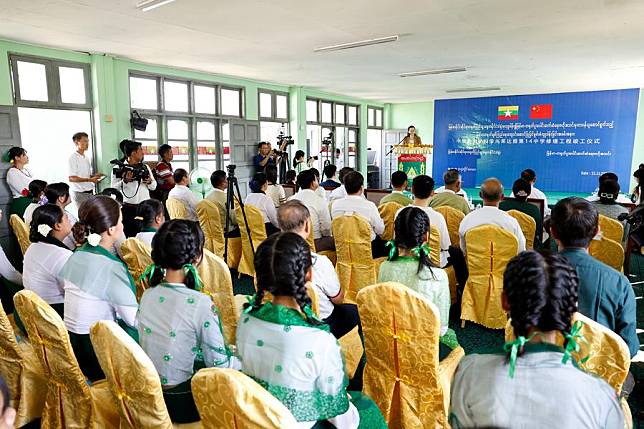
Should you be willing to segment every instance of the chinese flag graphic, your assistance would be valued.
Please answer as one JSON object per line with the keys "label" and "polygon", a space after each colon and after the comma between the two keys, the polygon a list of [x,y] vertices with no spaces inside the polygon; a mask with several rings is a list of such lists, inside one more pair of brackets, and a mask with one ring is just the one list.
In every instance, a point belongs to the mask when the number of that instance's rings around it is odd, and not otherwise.
{"label": "chinese flag graphic", "polygon": [[552,104],[543,104],[539,105],[532,105],[530,111],[530,119],[552,119]]}

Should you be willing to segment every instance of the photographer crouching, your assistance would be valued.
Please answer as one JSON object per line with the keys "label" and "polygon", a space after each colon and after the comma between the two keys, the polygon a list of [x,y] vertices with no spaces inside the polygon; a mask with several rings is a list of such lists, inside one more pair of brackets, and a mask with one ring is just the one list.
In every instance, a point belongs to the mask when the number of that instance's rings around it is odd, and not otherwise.
{"label": "photographer crouching", "polygon": [[130,140],[123,140],[120,144],[121,151],[125,154],[125,158],[121,160],[114,160],[110,162],[114,166],[111,177],[111,187],[119,190],[123,195],[123,203],[122,210],[124,230],[126,237],[136,236],[137,228],[134,218],[136,215],[138,204],[151,198],[149,191],[155,190],[157,186],[157,182],[153,179],[152,173],[149,167],[143,163],[144,155],[141,143]]}

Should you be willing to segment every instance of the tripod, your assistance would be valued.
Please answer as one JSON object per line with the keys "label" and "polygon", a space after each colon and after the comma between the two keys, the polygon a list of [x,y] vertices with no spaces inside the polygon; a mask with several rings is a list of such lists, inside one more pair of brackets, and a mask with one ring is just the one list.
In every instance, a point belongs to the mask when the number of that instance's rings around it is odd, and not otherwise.
{"label": "tripod", "polygon": [[254,255],[254,246],[250,229],[247,219],[245,209],[242,200],[237,178],[235,177],[234,172],[236,165],[228,165],[227,168],[228,171],[227,182],[226,212],[226,221],[224,235],[225,239],[224,256],[224,260],[227,264],[228,246],[229,235],[228,231],[230,224],[230,212],[234,207],[234,191],[236,191],[236,197],[240,206],[249,239],[251,250]]}

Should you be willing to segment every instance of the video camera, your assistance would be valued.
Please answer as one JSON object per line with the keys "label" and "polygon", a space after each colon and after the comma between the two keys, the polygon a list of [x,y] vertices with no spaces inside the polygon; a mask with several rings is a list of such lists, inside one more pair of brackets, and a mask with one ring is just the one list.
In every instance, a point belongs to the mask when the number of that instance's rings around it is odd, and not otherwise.
{"label": "video camera", "polygon": [[127,172],[132,172],[132,181],[143,181],[149,178],[150,174],[148,168],[142,163],[132,165],[128,164],[123,161],[118,159],[110,160],[110,164],[114,165],[113,172],[117,178],[122,179]]}
{"label": "video camera", "polygon": [[330,132],[328,136],[323,138],[321,144],[322,142],[322,145],[328,146],[333,144],[333,132]]}
{"label": "video camera", "polygon": [[274,149],[273,152],[275,155],[280,156],[285,154],[287,146],[294,144],[294,140],[293,140],[292,136],[288,136],[284,134],[284,133],[281,129],[277,137],[276,136],[277,141],[277,145],[279,149]]}

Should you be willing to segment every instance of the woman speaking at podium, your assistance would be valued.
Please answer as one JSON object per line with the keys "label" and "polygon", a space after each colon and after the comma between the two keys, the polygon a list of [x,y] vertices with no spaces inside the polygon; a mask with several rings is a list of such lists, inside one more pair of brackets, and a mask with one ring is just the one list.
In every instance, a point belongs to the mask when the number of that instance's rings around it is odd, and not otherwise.
{"label": "woman speaking at podium", "polygon": [[407,135],[403,140],[402,144],[405,146],[421,146],[422,144],[420,136],[416,134],[416,130],[414,126],[410,125],[407,130]]}

